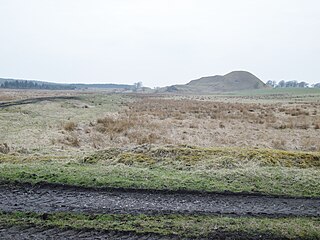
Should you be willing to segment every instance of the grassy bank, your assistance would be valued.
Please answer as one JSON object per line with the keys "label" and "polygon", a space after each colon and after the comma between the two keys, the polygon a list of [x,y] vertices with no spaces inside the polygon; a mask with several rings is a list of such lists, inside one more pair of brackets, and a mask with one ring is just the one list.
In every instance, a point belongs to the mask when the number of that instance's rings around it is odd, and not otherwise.
{"label": "grassy bank", "polygon": [[318,218],[281,218],[277,219],[259,218],[236,218],[213,216],[187,216],[173,215],[157,216],[135,215],[90,215],[67,213],[42,214],[30,213],[16,212],[14,213],[0,213],[0,225],[5,226],[9,226],[18,225],[26,227],[31,226],[50,228],[55,227],[62,228],[83,229],[132,232],[144,234],[151,233],[166,235],[173,235],[181,237],[208,237],[221,236],[246,237],[263,236],[271,238],[292,239],[298,238],[301,239],[320,239],[320,222]]}
{"label": "grassy bank", "polygon": [[39,157],[20,158],[12,155],[0,155],[0,182],[16,182],[37,184],[42,182],[51,183],[57,183],[89,187],[108,187],[165,190],[188,190],[212,192],[222,192],[226,191],[237,192],[260,193],[264,194],[277,195],[314,197],[320,197],[320,180],[319,153],[288,152],[275,150],[224,148],[208,148],[210,149],[187,147],[149,147],[144,146],[130,149],[110,149],[94,153],[88,156],[71,161],[65,159],[59,160],[48,157],[44,160]]}

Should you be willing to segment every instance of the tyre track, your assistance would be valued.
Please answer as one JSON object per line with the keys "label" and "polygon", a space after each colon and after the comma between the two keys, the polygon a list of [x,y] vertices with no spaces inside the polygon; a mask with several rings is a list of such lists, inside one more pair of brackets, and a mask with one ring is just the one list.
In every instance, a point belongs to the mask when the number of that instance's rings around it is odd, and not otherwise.
{"label": "tyre track", "polygon": [[215,232],[206,237],[186,238],[179,236],[171,235],[167,236],[163,236],[158,234],[152,233],[142,233],[128,232],[106,231],[102,231],[90,229],[83,229],[79,230],[73,229],[49,228],[33,227],[11,226],[0,226],[0,239],[13,240],[27,240],[31,239],[35,240],[52,239],[58,240],[59,239],[71,239],[69,240],[78,239],[89,239],[87,240],[96,239],[121,240],[189,240],[193,239],[202,240],[210,239],[223,240],[227,239],[234,240],[240,239],[253,240],[283,240],[287,238],[275,236],[271,234],[265,233],[257,233],[253,232],[249,233],[229,232]]}
{"label": "tyre track", "polygon": [[162,236],[155,234],[140,234],[125,232],[120,232],[92,230],[82,230],[68,229],[50,228],[30,227],[8,226],[0,227],[0,239],[14,240],[45,239],[97,239],[120,240],[170,240],[179,239],[178,237]]}
{"label": "tyre track", "polygon": [[139,191],[101,190],[74,188],[60,186],[60,187],[41,186],[39,187],[2,185],[0,188],[0,210],[8,212],[17,211],[23,211],[43,213],[60,212],[126,214],[199,214],[243,216],[261,216],[272,217],[297,216],[320,217],[320,199],[296,198],[245,195],[194,193],[176,193],[172,192],[168,193],[157,192]]}

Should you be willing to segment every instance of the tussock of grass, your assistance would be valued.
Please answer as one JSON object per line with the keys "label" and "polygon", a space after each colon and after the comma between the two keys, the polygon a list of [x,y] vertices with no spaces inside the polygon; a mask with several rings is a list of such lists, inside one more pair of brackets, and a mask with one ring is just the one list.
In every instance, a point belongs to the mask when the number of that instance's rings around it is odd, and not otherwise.
{"label": "tussock of grass", "polygon": [[204,169],[237,168],[252,165],[263,167],[273,167],[277,166],[282,167],[312,168],[316,168],[320,167],[320,153],[312,152],[291,152],[278,150],[262,149],[223,148],[204,148],[184,146],[179,147],[175,146],[159,147],[145,145],[140,147],[124,150],[113,148],[97,152],[84,158],[83,162],[95,163],[99,162],[103,162],[107,164],[114,164],[123,163],[127,165],[152,165],[180,169]]}
{"label": "tussock of grass", "polygon": [[163,235],[175,235],[181,237],[200,237],[211,238],[215,236],[229,236],[233,239],[243,236],[244,238],[265,236],[271,238],[283,238],[292,239],[296,238],[303,239],[316,239],[320,238],[320,222],[318,218],[281,218],[277,219],[259,218],[236,218],[213,216],[187,216],[173,215],[157,216],[135,215],[111,215],[107,214],[103,215],[91,215],[67,213],[60,213],[46,214],[45,219],[43,214],[17,212],[9,214],[0,213],[0,225],[7,226],[18,225],[26,227],[31,226],[41,227],[70,228],[79,230],[84,229],[134,232],[144,234],[152,233]]}
{"label": "tussock of grass", "polygon": [[64,161],[69,158],[65,156],[50,156],[34,155],[31,154],[29,155],[8,154],[1,154],[0,152],[0,164],[3,163],[17,164],[22,163],[45,163],[47,162],[59,160],[60,161]]}
{"label": "tussock of grass", "polygon": [[67,131],[74,131],[76,129],[77,125],[75,122],[68,122],[63,125],[63,129]]}
{"label": "tussock of grass", "polygon": [[6,154],[10,152],[10,148],[7,143],[4,143],[0,144],[0,155],[1,153]]}

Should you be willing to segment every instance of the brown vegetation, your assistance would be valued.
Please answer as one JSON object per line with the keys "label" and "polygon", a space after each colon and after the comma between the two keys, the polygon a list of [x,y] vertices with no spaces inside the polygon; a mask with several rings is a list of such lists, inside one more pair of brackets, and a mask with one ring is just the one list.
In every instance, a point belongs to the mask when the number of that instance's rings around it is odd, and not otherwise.
{"label": "brown vegetation", "polygon": [[120,142],[130,144],[151,144],[164,142],[169,143],[160,135],[164,132],[159,132],[158,130],[163,128],[159,124],[153,121],[149,118],[141,116],[141,117],[135,114],[130,114],[126,111],[124,114],[120,114],[116,116],[105,116],[107,117],[97,119],[97,123],[94,127],[95,130],[108,136],[109,136],[110,141],[116,142]]}
{"label": "brown vegetation", "polygon": [[[168,144],[179,145],[191,145],[205,147],[224,147],[228,146],[263,148],[272,148],[288,150],[320,151],[320,107],[319,100],[315,99],[308,101],[309,97],[283,98],[274,102],[269,97],[255,96],[181,96],[134,94],[124,96],[112,95],[101,95],[95,94],[75,100],[36,103],[38,108],[33,108],[30,104],[7,108],[3,108],[2,130],[5,134],[0,143],[6,142],[10,147],[11,153],[23,148],[30,149],[40,149],[49,148],[56,152],[60,149],[75,147],[82,151],[87,151],[91,149],[102,149],[108,147],[123,147],[147,144],[164,145]],[[20,121],[29,124],[21,126]],[[12,134],[18,129],[18,134]],[[89,108],[82,107],[90,104]]]}
{"label": "brown vegetation", "polygon": [[80,141],[78,137],[79,136],[74,135],[76,134],[72,134],[65,137],[65,138],[59,141],[60,143],[70,146],[75,147],[79,147],[80,145]]}
{"label": "brown vegetation", "polygon": [[10,152],[10,149],[7,143],[2,143],[4,144],[0,144],[0,153],[6,154]]}
{"label": "brown vegetation", "polygon": [[92,130],[86,130],[91,138],[95,148],[102,148],[106,146],[124,146],[140,144],[184,144],[201,146],[205,147],[220,146],[259,147],[292,150],[302,150],[315,151],[320,150],[320,141],[317,131],[320,121],[320,116],[316,114],[319,105],[311,103],[292,104],[284,103],[267,104],[255,103],[233,103],[187,99],[180,100],[171,98],[140,96],[128,103],[125,109],[115,114],[107,114],[104,118],[100,118],[88,126]]}
{"label": "brown vegetation", "polygon": [[76,129],[77,125],[75,122],[68,122],[64,124],[63,129],[67,131],[74,131]]}

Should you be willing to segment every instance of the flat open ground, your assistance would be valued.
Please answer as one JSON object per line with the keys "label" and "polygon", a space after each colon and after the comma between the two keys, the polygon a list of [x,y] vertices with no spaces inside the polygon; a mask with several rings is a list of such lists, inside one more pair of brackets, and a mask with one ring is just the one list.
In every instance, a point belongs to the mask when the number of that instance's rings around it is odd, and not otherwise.
{"label": "flat open ground", "polygon": [[15,236],[21,231],[21,238],[49,236],[50,232],[55,232],[58,238],[77,236],[81,238],[100,237],[138,239],[206,238],[257,239],[320,239],[320,218],[319,214],[320,182],[320,89],[276,89],[251,92],[200,96],[129,94],[115,94],[104,92],[46,91],[0,91],[0,190],[1,194],[0,237]]}

